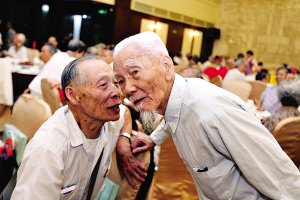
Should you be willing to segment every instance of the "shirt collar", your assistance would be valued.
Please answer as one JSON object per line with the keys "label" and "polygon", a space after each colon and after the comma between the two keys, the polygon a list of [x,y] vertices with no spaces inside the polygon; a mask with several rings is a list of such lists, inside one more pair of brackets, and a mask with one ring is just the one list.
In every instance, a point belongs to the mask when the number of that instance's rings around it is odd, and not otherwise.
{"label": "shirt collar", "polygon": [[189,80],[185,79],[177,74],[175,74],[175,77],[173,85],[170,96],[168,102],[165,114],[164,116],[165,120],[169,125],[172,130],[173,133],[175,133],[179,121],[181,109],[181,105],[183,100],[184,95],[186,86],[188,81]]}
{"label": "shirt collar", "polygon": [[[81,145],[83,144],[84,146],[86,142],[86,138],[84,134],[80,128],[79,128],[78,124],[75,119],[73,114],[72,113],[68,108],[65,112],[67,118],[69,123],[68,124],[71,135],[70,133],[70,142],[72,147],[76,147]],[[99,139],[106,142],[107,139],[106,134],[102,127],[100,134]],[[101,136],[103,137],[100,137]]]}

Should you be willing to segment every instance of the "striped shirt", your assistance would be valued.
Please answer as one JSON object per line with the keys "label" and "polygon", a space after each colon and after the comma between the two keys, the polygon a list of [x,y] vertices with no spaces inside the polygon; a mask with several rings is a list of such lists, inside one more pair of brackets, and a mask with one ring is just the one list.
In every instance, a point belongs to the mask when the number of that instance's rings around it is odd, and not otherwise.
{"label": "striped shirt", "polygon": [[290,159],[283,151],[275,139],[247,107],[246,103],[237,96],[207,82],[200,79],[185,79],[178,75],[176,75],[163,120],[159,126],[150,136],[158,146],[171,135],[180,156],[183,160],[191,174],[196,185],[199,199],[299,199],[300,193],[300,173],[294,164]]}

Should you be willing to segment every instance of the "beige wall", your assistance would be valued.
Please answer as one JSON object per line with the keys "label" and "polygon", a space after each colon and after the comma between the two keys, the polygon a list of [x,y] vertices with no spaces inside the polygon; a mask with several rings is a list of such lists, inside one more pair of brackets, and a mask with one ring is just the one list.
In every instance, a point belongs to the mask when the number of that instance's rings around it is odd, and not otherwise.
{"label": "beige wall", "polygon": [[217,17],[219,4],[219,0],[131,0],[131,9],[140,12],[163,18],[169,19],[201,27],[210,27],[214,26],[217,22]]}
{"label": "beige wall", "polygon": [[95,1],[107,4],[111,5],[115,5],[115,0],[93,0],[91,1]]}
{"label": "beige wall", "polygon": [[[196,56],[200,57],[201,49],[203,34],[201,31],[196,31],[192,29],[186,28],[184,28],[183,38],[182,43],[182,47],[181,51],[182,55],[187,55],[185,54],[190,53],[193,55],[198,55]],[[200,35],[195,36],[192,35],[196,32]],[[191,53],[191,51],[192,43],[193,41],[193,48]],[[193,39],[194,36],[194,40]]]}
{"label": "beige wall", "polygon": [[[165,23],[160,22],[156,22],[155,24],[155,21],[146,19],[142,19],[141,21],[140,32],[151,31],[152,31],[158,34],[161,39],[166,46],[167,41],[168,29],[169,25]],[[161,27],[154,30],[154,25],[158,25]]]}
{"label": "beige wall", "polygon": [[213,55],[227,55],[233,58],[236,58],[237,54],[241,52],[245,54],[247,50],[252,50],[257,61],[262,61],[267,68],[276,68],[282,65],[282,63],[295,63],[298,67],[300,63],[300,1],[298,0],[222,0],[220,4],[219,11],[218,22],[216,27],[221,30],[221,36],[220,40],[216,40],[214,46]]}

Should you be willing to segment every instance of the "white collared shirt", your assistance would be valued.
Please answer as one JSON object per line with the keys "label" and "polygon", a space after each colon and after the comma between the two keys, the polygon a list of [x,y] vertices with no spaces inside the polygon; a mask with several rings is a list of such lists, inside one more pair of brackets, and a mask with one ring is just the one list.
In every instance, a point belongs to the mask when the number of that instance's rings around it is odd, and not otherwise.
{"label": "white collared shirt", "polygon": [[75,59],[74,57],[69,57],[68,53],[62,52],[56,52],[51,58],[43,67],[42,71],[32,80],[28,87],[34,92],[32,93],[37,95],[36,96],[42,97],[41,82],[42,78],[48,78],[58,80],[56,81],[61,82],[61,76],[64,69],[69,63]]}
{"label": "white collared shirt", "polygon": [[209,83],[200,79],[185,79],[176,74],[174,84],[170,95],[165,113],[164,119],[158,128],[150,135],[154,142],[158,145],[162,143],[171,135],[180,156],[183,160],[191,174],[195,182],[199,199],[261,199],[265,198],[276,199],[299,199],[300,195],[300,172],[291,160],[283,151],[275,139],[247,107],[246,103],[235,95]]}
{"label": "white collared shirt", "polygon": [[[91,147],[85,136],[80,129],[72,113],[66,105],[57,111],[49,120],[44,123],[27,145],[23,156],[22,163],[18,171],[17,183],[11,199],[41,199],[45,200],[50,199],[85,199],[87,194],[88,188],[87,186],[92,172],[104,147],[103,155],[92,195],[92,199],[98,194],[111,164],[111,154],[116,144],[119,134],[124,122],[125,107],[121,105],[120,118],[118,121],[105,123],[102,129],[96,145],[95,151],[89,151]],[[69,190],[70,193],[66,194]]]}
{"label": "white collared shirt", "polygon": [[13,57],[11,58],[17,59],[21,62],[27,61],[29,60],[27,54],[27,48],[23,46],[21,46],[19,50],[16,53],[16,49],[14,45],[9,48],[7,53],[11,56]]}

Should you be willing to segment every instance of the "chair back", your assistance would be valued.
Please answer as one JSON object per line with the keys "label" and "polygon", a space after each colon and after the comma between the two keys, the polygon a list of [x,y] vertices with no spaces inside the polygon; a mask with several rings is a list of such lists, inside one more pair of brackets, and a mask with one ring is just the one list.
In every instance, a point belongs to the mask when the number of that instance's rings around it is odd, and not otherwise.
{"label": "chair back", "polygon": [[11,106],[4,105],[0,104],[0,132],[3,132],[4,128],[4,125],[10,123],[11,119]]}
{"label": "chair back", "polygon": [[283,150],[291,159],[298,168],[300,165],[300,117],[289,117],[285,119],[284,119],[277,124],[273,131],[273,135]]}
{"label": "chair back", "polygon": [[33,95],[27,94],[22,94],[15,103],[13,107],[11,123],[14,125],[24,133],[28,138],[28,140],[30,140],[43,123],[52,115],[50,107],[47,103],[38,97]]}
{"label": "chair back", "polygon": [[[135,198],[141,185],[142,184],[134,179],[134,181],[137,187],[137,189],[132,188],[128,183],[126,179],[121,179],[117,165],[116,157],[116,153],[115,148],[111,156],[112,157],[112,161],[110,171],[106,178],[108,178],[115,183],[120,186],[117,195],[115,199],[118,200],[135,200]],[[150,162],[150,151],[146,151],[148,152],[144,152],[138,155],[137,159],[148,169]]]}
{"label": "chair back", "polygon": [[155,173],[150,187],[148,193],[147,199],[151,200],[172,199],[179,199],[198,200],[197,190],[195,184],[191,175],[183,161],[180,157],[175,146],[173,141],[171,137],[170,137],[161,145],[161,149],[159,157],[158,169]]}
{"label": "chair back", "polygon": [[40,54],[39,50],[30,48],[27,48],[27,56],[30,61],[34,61],[33,60],[36,56],[38,59]]}
{"label": "chair back", "polygon": [[251,92],[249,96],[249,100],[250,99],[254,100],[255,104],[257,103],[260,98],[260,97],[263,92],[267,87],[267,84],[261,81],[251,81],[247,82],[252,86],[252,88]]}
{"label": "chair back", "polygon": [[41,86],[43,98],[46,103],[50,106],[51,110],[52,114],[53,113],[58,109],[60,108],[60,96],[59,92],[57,88],[50,88],[50,79],[48,78],[43,78],[41,81]]}
{"label": "chair back", "polygon": [[251,92],[252,88],[251,84],[248,83],[248,82],[237,80],[231,80],[227,82],[226,81],[224,88],[226,90],[233,93],[234,94],[240,97],[242,100],[247,101]]}
{"label": "chair back", "polygon": [[212,79],[210,80],[210,84],[211,83],[217,86],[222,88],[222,78],[219,74],[218,76],[216,76]]}

